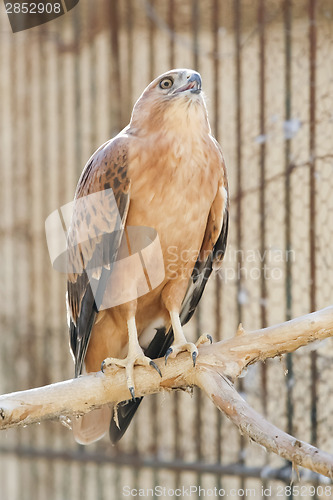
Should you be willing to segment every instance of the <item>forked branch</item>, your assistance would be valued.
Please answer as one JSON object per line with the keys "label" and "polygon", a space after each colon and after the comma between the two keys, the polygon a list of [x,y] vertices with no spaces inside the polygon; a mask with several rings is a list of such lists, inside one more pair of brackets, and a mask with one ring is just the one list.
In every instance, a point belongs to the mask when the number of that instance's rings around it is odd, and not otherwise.
{"label": "forked branch", "polygon": [[[320,311],[274,326],[257,331],[245,332],[241,325],[233,338],[210,345],[200,346],[196,367],[193,368],[191,360],[187,353],[180,353],[175,360],[169,358],[167,366],[161,358],[157,363],[163,375],[162,379],[153,369],[139,366],[134,369],[136,396],[148,395],[162,391],[197,386],[204,390],[217,407],[231,419],[243,433],[259,444],[298,465],[333,478],[333,456],[326,453],[283,432],[268,422],[248,405],[235,390],[233,382],[247,366],[256,362],[291,352],[316,340],[321,340],[333,335],[333,306]],[[100,372],[82,376],[77,379],[69,380],[30,390],[0,396],[0,429],[22,425],[27,425],[44,420],[66,416],[81,415],[96,407],[129,399],[123,368],[110,368],[104,374]]]}

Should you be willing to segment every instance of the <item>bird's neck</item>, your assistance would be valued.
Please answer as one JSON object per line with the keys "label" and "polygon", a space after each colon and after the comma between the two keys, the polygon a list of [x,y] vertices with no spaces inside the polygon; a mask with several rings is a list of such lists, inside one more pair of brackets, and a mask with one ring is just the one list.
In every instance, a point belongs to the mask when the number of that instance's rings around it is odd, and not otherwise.
{"label": "bird's neck", "polygon": [[148,137],[152,138],[153,136],[164,137],[171,141],[182,137],[187,141],[191,140],[192,136],[195,140],[200,136],[208,136],[211,132],[205,103],[203,98],[195,97],[172,103],[160,103],[150,107],[140,106],[134,108],[130,124],[130,129],[137,137]]}

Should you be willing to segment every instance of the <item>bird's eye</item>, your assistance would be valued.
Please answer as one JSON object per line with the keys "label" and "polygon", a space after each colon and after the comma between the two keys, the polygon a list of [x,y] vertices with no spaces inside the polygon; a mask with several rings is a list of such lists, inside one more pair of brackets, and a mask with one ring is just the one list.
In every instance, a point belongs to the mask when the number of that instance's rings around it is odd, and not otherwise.
{"label": "bird's eye", "polygon": [[171,88],[173,84],[173,80],[170,78],[164,78],[160,83],[159,85],[161,89],[167,89]]}

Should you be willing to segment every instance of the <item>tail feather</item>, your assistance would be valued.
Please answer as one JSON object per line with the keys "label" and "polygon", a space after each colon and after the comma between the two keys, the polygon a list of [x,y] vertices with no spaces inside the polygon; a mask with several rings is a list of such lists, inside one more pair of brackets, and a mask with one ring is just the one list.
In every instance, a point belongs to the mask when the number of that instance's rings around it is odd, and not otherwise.
{"label": "tail feather", "polygon": [[108,430],[111,418],[111,408],[108,406],[104,406],[101,408],[96,409],[72,421],[72,425],[73,433],[75,439],[79,444],[86,445],[98,440],[102,438]]}
{"label": "tail feather", "polygon": [[118,406],[117,411],[117,424],[113,418],[111,419],[109,427],[109,436],[112,444],[116,444],[122,437],[127,429],[139,406],[143,398],[144,397],[140,397],[135,399],[135,401],[129,400],[122,403]]}

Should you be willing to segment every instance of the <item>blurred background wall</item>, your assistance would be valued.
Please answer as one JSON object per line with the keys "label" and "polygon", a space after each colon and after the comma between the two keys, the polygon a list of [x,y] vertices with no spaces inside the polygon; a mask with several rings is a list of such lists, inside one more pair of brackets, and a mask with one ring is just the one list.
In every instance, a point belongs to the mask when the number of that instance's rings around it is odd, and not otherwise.
{"label": "blurred background wall", "polygon": [[[159,74],[174,67],[190,67],[201,72],[212,128],[223,148],[228,168],[231,198],[230,236],[223,270],[211,280],[196,316],[185,329],[194,340],[201,332],[210,332],[216,340],[232,336],[241,321],[246,329],[261,328],[329,305],[332,299],[333,169],[333,6],[331,0],[93,0],[80,0],[79,5],[60,19],[13,35],[2,3],[0,7],[0,253],[0,393],[33,387],[73,377],[73,364],[69,353],[65,303],[65,277],[52,269],[46,245],[44,225],[47,215],[72,199],[81,170],[94,150],[128,123],[133,104],[148,83]],[[192,393],[162,394],[146,398],[124,439],[114,448],[106,439],[86,448],[76,445],[70,431],[58,421],[0,433],[0,499],[46,499],[69,500],[124,498],[124,485],[133,488],[190,486],[254,489],[257,498],[261,498],[261,485],[272,486],[274,499],[283,478],[284,461],[252,444],[196,390]],[[249,402],[276,425],[333,453],[333,418],[332,343],[330,339],[287,356],[251,367],[238,386]]]}

